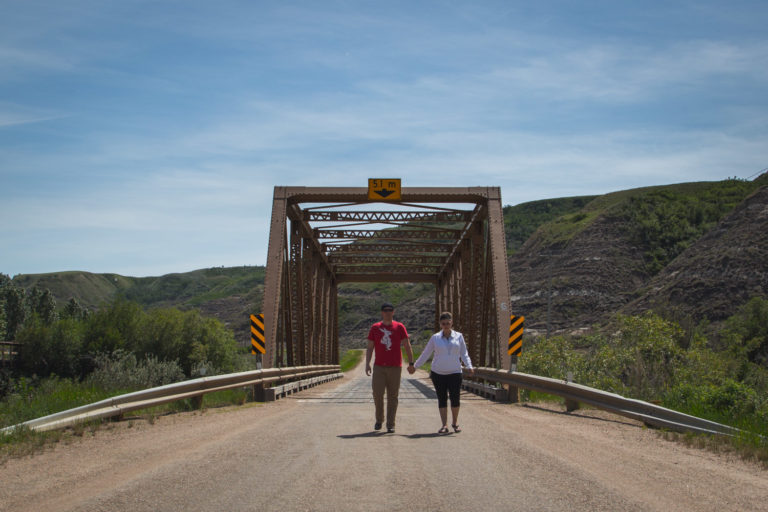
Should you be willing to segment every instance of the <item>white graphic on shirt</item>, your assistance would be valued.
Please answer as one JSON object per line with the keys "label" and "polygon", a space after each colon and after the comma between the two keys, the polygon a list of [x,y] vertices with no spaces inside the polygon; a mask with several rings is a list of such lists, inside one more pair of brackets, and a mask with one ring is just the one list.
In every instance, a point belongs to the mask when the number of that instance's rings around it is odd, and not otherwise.
{"label": "white graphic on shirt", "polygon": [[387,329],[379,328],[382,333],[381,343],[385,345],[387,351],[391,350],[392,341],[390,337],[391,336],[391,332]]}

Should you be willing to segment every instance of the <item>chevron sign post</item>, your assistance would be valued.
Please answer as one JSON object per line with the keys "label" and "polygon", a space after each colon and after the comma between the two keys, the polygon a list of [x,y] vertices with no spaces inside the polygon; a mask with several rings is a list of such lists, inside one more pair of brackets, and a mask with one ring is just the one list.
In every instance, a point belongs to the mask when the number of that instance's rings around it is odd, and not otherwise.
{"label": "chevron sign post", "polygon": [[508,347],[508,355],[513,356],[517,356],[521,354],[522,348],[522,341],[524,326],[524,316],[520,316],[510,315],[510,323]]}
{"label": "chevron sign post", "polygon": [[256,315],[250,314],[251,344],[251,353],[254,354],[258,353],[265,354],[266,350],[264,327],[264,314],[258,314]]}

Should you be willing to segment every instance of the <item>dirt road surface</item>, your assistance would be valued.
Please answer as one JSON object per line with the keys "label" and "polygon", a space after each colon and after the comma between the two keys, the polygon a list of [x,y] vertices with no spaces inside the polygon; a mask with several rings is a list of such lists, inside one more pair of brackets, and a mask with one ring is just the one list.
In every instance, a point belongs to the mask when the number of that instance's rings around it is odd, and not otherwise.
{"label": "dirt road surface", "polygon": [[595,410],[565,414],[556,406],[525,406],[493,403],[471,395],[463,395],[460,421],[463,433],[437,436],[439,425],[436,403],[426,373],[404,374],[395,434],[374,432],[370,382],[359,367],[342,379],[273,403],[162,416],[151,425],[143,421],[125,422],[28,458],[8,461],[0,467],[0,511],[214,511],[289,510],[432,511],[487,510],[586,511],[735,511],[768,510],[768,472],[738,460],[662,440],[655,432],[622,418]]}

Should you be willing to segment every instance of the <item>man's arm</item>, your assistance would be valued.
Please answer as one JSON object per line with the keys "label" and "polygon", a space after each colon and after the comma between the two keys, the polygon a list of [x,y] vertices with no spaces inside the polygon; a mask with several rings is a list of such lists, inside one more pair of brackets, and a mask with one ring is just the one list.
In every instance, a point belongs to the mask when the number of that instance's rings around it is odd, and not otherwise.
{"label": "man's arm", "polygon": [[365,367],[366,375],[371,376],[371,368],[370,364],[372,356],[374,349],[374,341],[368,339],[368,344],[366,352],[366,365]]}
{"label": "man's arm", "polygon": [[410,343],[410,340],[407,336],[405,339],[405,351],[407,355],[408,361],[408,366],[407,370],[409,374],[415,373],[415,369],[413,366],[413,354],[412,347]]}
{"label": "man's arm", "polygon": [[405,351],[408,358],[409,367],[413,362],[414,361],[412,347],[410,343],[410,340],[407,336],[405,339]]}

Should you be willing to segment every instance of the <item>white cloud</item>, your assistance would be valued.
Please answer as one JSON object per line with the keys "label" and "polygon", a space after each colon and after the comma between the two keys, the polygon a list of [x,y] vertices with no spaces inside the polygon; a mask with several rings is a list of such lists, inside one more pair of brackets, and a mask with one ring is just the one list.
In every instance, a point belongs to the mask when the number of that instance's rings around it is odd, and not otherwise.
{"label": "white cloud", "polygon": [[67,117],[67,114],[53,112],[49,110],[37,108],[32,108],[16,104],[0,102],[0,128],[60,119]]}

